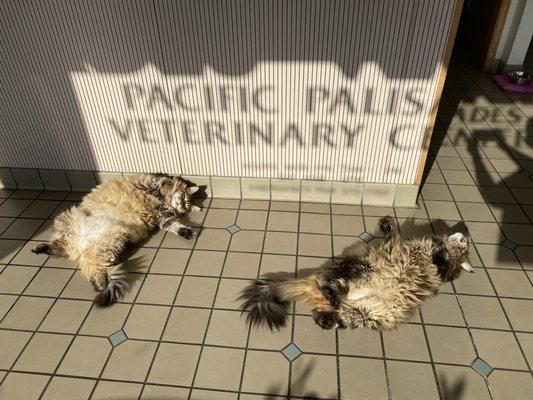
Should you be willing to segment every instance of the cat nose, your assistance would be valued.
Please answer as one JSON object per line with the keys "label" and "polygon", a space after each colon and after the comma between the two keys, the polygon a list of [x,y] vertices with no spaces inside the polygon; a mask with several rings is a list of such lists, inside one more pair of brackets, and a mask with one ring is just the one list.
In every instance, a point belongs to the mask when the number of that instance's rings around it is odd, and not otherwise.
{"label": "cat nose", "polygon": [[452,235],[449,236],[449,239],[454,242],[461,242],[465,237],[461,232],[457,232]]}

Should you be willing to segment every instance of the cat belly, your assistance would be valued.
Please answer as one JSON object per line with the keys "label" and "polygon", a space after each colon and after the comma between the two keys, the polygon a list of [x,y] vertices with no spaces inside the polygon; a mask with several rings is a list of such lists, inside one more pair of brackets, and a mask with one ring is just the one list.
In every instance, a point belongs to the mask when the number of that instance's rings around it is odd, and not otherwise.
{"label": "cat belly", "polygon": [[82,250],[92,246],[104,240],[108,240],[112,234],[113,228],[121,224],[115,219],[106,215],[91,215],[86,217],[80,222],[79,231],[77,244],[79,249]]}

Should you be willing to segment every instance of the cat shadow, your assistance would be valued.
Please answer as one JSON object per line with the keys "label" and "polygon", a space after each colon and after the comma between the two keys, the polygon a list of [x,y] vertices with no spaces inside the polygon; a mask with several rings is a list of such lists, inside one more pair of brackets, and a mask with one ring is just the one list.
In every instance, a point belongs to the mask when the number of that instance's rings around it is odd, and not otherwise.
{"label": "cat shadow", "polygon": [[439,375],[439,381],[441,385],[442,400],[461,400],[464,396],[466,385],[466,380],[465,376],[461,376],[454,382],[449,382],[444,374]]}

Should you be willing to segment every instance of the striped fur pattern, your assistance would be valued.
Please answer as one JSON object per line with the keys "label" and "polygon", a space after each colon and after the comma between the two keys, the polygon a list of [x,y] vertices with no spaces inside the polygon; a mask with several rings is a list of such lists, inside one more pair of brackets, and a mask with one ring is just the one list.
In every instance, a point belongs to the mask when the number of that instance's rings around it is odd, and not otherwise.
{"label": "striped fur pattern", "polygon": [[157,228],[164,229],[188,239],[192,238],[193,232],[191,228],[182,224],[179,220],[192,210],[200,210],[191,201],[192,196],[199,188],[195,186],[188,187],[186,181],[179,177],[146,174],[128,176],[100,184],[84,197],[81,203],[61,213],[55,218],[50,242],[39,244],[32,250],[36,253],[44,253],[53,256],[62,256],[78,262],[81,273],[86,276],[98,292],[95,299],[96,304],[103,307],[110,306],[128,291],[130,287],[127,273],[121,265],[121,256],[128,247],[144,240]]}
{"label": "striped fur pattern", "polygon": [[332,265],[323,267],[313,274],[302,278],[283,280],[257,280],[244,289],[239,299],[243,300],[242,308],[252,325],[266,325],[271,329],[284,327],[291,302],[300,301],[311,306],[315,322],[324,329],[366,327],[378,330],[389,330],[410,319],[418,309],[422,302],[437,295],[442,284],[457,278],[463,265],[468,264],[468,238],[461,233],[441,236],[430,235],[420,239],[404,239],[397,233],[390,217],[383,217],[379,225],[385,236],[385,240],[363,246],[355,253]]}

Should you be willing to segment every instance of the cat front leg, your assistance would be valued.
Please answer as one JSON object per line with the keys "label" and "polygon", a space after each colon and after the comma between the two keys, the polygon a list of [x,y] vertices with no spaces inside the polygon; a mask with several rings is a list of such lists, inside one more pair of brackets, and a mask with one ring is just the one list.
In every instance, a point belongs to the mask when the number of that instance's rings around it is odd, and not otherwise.
{"label": "cat front leg", "polygon": [[191,227],[189,227],[180,222],[178,218],[174,217],[171,217],[164,219],[160,222],[159,227],[161,229],[173,233],[186,239],[191,239],[194,237],[194,233]]}

